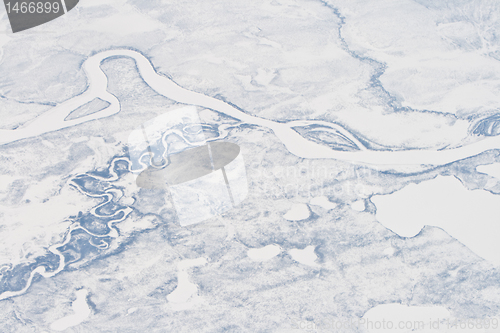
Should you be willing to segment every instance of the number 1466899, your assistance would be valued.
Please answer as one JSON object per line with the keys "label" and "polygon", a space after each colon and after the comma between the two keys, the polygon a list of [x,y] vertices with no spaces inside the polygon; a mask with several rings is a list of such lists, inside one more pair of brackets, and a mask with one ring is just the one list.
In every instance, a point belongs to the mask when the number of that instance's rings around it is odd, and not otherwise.
{"label": "number 1466899", "polygon": [[37,14],[42,14],[57,13],[61,10],[59,2],[44,2],[38,1],[40,2],[9,2],[5,3],[8,14],[15,13],[19,13],[26,14],[24,13]]}

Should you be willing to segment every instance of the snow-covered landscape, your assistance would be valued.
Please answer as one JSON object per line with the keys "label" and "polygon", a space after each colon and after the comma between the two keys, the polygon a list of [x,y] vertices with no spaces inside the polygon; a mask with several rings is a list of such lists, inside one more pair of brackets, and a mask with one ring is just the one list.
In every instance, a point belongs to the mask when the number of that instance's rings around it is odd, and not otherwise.
{"label": "snow-covered landscape", "polygon": [[82,0],[68,12],[44,24],[13,34],[6,11],[0,11],[0,332],[498,332],[500,315],[500,110],[500,3],[495,1],[359,0],[264,0],[250,1]]}

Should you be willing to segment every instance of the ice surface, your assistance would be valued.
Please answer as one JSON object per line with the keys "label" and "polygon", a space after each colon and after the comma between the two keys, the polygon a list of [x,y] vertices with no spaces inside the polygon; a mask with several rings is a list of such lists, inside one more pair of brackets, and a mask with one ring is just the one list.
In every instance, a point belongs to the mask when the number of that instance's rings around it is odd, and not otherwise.
{"label": "ice surface", "polygon": [[248,255],[252,260],[259,261],[266,261],[271,259],[278,255],[281,251],[280,247],[276,245],[272,244],[261,248],[249,249],[248,251]]}
{"label": "ice surface", "polygon": [[303,249],[292,249],[287,252],[292,256],[294,260],[304,265],[313,266],[317,266],[317,263],[315,263],[316,258],[317,260],[317,256],[314,252],[315,248],[315,246],[308,246]]}
{"label": "ice surface", "polygon": [[50,326],[51,329],[57,331],[64,331],[71,327],[77,326],[87,319],[91,313],[91,310],[88,305],[86,298],[89,291],[83,289],[76,291],[76,300],[72,304],[72,309],[74,314],[67,316],[53,322]]}
{"label": "ice surface", "polygon": [[328,210],[333,209],[337,206],[335,203],[330,202],[326,196],[319,196],[321,197],[316,197],[312,199],[311,199],[310,203],[313,205],[321,206],[323,208]]}
{"label": "ice surface", "polygon": [[358,200],[352,203],[351,204],[351,208],[359,212],[364,211],[365,209],[365,204],[364,200]]}
{"label": "ice surface", "polygon": [[298,203],[300,204],[293,204],[290,210],[284,215],[283,216],[286,220],[293,221],[298,221],[307,219],[310,215],[310,212],[309,208],[306,204],[302,204]]}
{"label": "ice surface", "polygon": [[500,182],[500,163],[494,163],[492,164],[484,165],[480,165],[476,167],[476,170],[482,173],[485,173],[491,176],[497,178]]}
{"label": "ice surface", "polygon": [[377,208],[377,218],[382,224],[402,237],[413,237],[419,233],[423,226],[428,225],[441,228],[482,257],[500,266],[500,244],[497,240],[500,233],[500,197],[483,190],[469,190],[464,187],[459,180],[453,177],[439,177],[419,184],[411,184],[401,190],[389,195],[372,197],[372,201]]}

